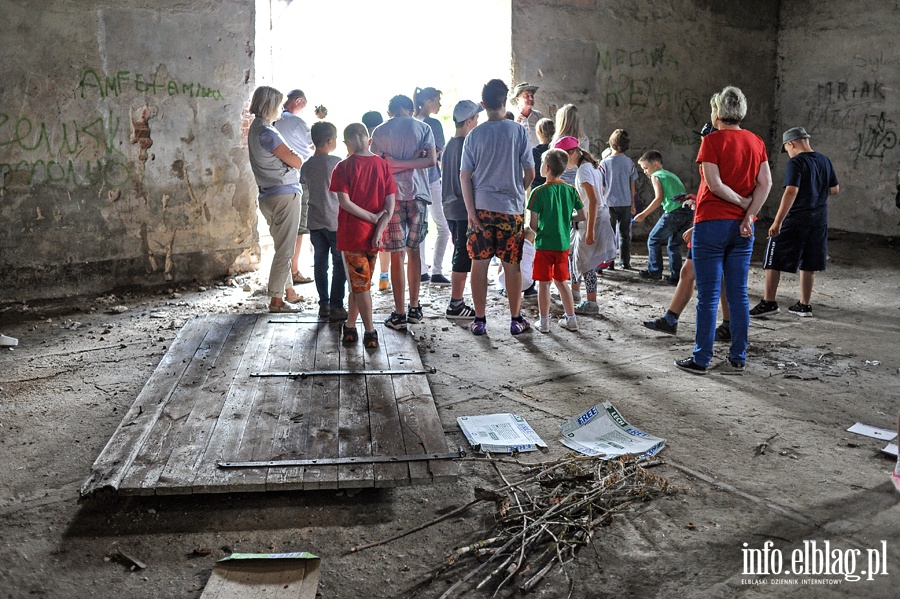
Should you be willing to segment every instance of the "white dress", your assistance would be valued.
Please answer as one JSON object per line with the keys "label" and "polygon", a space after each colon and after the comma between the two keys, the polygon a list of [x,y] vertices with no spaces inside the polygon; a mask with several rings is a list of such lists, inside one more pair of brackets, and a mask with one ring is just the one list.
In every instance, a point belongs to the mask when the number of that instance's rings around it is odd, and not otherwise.
{"label": "white dress", "polygon": [[571,235],[572,278],[576,279],[585,273],[595,269],[599,264],[611,261],[615,259],[617,248],[616,236],[611,224],[607,205],[602,201],[600,172],[589,162],[585,162],[577,168],[576,179],[576,188],[587,212],[589,205],[587,194],[581,183],[587,183],[593,186],[598,201],[597,214],[594,231],[594,244],[589,246],[586,242],[587,230],[587,222],[577,223],[577,228],[573,228]]}

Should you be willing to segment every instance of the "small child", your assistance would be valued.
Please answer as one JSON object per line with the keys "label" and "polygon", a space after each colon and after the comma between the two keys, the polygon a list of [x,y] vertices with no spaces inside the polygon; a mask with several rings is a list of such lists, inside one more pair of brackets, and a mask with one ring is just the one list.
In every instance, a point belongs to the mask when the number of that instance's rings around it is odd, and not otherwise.
{"label": "small child", "polygon": [[[540,143],[532,148],[534,162],[536,165],[540,164],[541,159],[544,152],[550,149],[550,141],[553,139],[555,131],[555,125],[553,120],[548,118],[542,118],[535,124],[535,132]],[[536,188],[547,181],[541,174],[536,174],[531,188]]]}
{"label": "small child", "polygon": [[[332,172],[341,159],[330,154],[335,150],[337,132],[334,125],[324,120],[312,124],[311,131],[315,152],[301,167],[300,182],[309,192],[307,225],[314,250],[314,278],[319,298],[319,317],[335,321],[343,321],[348,317],[343,305],[346,282],[346,277],[340,253],[337,248],[337,235],[339,200],[329,189]],[[328,279],[328,261],[331,254],[332,274],[330,289]]]}
{"label": "small child", "polygon": [[783,133],[783,147],[790,157],[786,167],[783,197],[773,223],[768,231],[769,237],[763,264],[766,273],[764,297],[749,313],[754,317],[777,313],[779,309],[775,300],[781,272],[795,273],[800,269],[800,301],[788,308],[790,312],[802,317],[813,316],[810,303],[815,271],[825,271],[827,256],[827,202],[829,195],[839,193],[839,184],[830,160],[825,156],[811,149],[809,135],[803,127],[794,127]]}
{"label": "small child", "polygon": [[455,134],[446,145],[441,157],[442,162],[441,175],[442,180],[441,189],[443,213],[450,231],[453,244],[451,286],[451,299],[445,315],[448,319],[471,320],[475,318],[475,310],[464,303],[463,294],[472,263],[466,246],[467,242],[468,214],[462,193],[460,178],[460,167],[464,140],[467,134],[478,125],[479,114],[483,109],[480,105],[468,100],[462,100],[456,104],[452,113],[456,129]]}
{"label": "small child", "polygon": [[[390,287],[389,275],[390,253],[391,252],[383,251],[379,251],[379,280],[378,287],[379,291],[388,291]],[[371,110],[363,114],[362,121],[365,125],[371,142],[371,137],[373,132],[376,127],[384,122],[382,114],[378,111]]]}
{"label": "small child", "polygon": [[384,231],[393,213],[395,204],[396,185],[387,162],[370,151],[368,133],[364,124],[354,123],[344,129],[344,141],[350,155],[336,166],[332,176],[330,190],[337,193],[340,205],[338,216],[337,245],[343,254],[344,267],[349,279],[351,291],[348,303],[348,316],[342,332],[342,342],[355,343],[359,339],[356,327],[357,316],[361,317],[364,327],[363,346],[370,349],[378,347],[378,336],[374,326],[370,291],[372,274]]}
{"label": "small child", "polygon": [[570,230],[573,212],[577,211],[577,220],[585,220],[583,205],[577,191],[571,186],[563,182],[560,177],[566,169],[569,160],[565,150],[553,149],[543,153],[540,173],[548,180],[545,184],[533,190],[529,198],[530,228],[536,231],[535,244],[536,250],[532,277],[538,282],[538,299],[540,318],[540,331],[546,333],[550,331],[550,280],[555,282],[566,314],[559,322],[562,327],[572,331],[578,328],[574,308],[574,303],[569,283],[569,264]]}
{"label": "small child", "polygon": [[624,154],[630,148],[630,137],[625,129],[616,129],[609,138],[609,146],[612,151],[610,155],[601,161],[599,167],[602,177],[603,189],[601,201],[608,206],[613,229],[618,231],[619,246],[622,265],[626,270],[631,268],[631,256],[630,252],[632,216],[636,214],[635,195],[635,182],[638,177],[634,162]]}
{"label": "small child", "polygon": [[648,237],[648,268],[639,272],[641,278],[661,280],[663,271],[662,256],[662,245],[666,243],[670,270],[669,283],[677,285],[682,265],[681,243],[683,233],[691,226],[693,219],[693,212],[683,204],[686,194],[685,187],[677,175],[663,168],[661,153],[655,150],[646,151],[637,162],[651,182],[654,190],[654,198],[648,207],[634,217],[634,222],[641,222],[661,205],[664,213],[659,219]]}
{"label": "small child", "polygon": [[[566,135],[555,142],[554,147],[566,151],[568,159],[567,169],[576,171],[575,186],[586,209],[587,224],[573,228],[571,236],[570,266],[572,285],[573,300],[578,303],[575,307],[575,314],[598,315],[600,311],[597,301],[597,266],[603,264],[607,264],[615,259],[616,250],[615,235],[611,226],[608,207],[600,200],[601,178],[597,160],[587,151],[580,147],[577,138]],[[581,279],[585,281],[586,299],[581,302],[580,283]]]}

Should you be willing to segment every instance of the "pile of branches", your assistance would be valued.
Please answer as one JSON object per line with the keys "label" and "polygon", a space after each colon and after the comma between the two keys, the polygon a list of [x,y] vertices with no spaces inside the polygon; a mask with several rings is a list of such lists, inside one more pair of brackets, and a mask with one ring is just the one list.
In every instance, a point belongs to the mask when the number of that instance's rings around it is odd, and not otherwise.
{"label": "pile of branches", "polygon": [[[467,569],[466,573],[447,589],[439,598],[446,599],[464,590],[493,590],[492,597],[515,584],[523,593],[533,590],[554,567],[559,567],[568,581],[570,597],[574,589],[574,580],[565,567],[574,559],[579,549],[589,544],[600,527],[610,523],[614,515],[630,504],[675,492],[666,479],[647,470],[651,464],[631,457],[606,460],[595,457],[571,456],[560,460],[529,465],[509,459],[487,459],[505,484],[494,490],[476,489],[476,500],[453,513],[457,513],[481,501],[493,501],[497,509],[495,523],[479,540],[457,549],[431,577],[413,590],[413,597],[437,579],[452,576],[452,572]],[[500,464],[515,464],[518,468],[514,476],[504,472]]]}

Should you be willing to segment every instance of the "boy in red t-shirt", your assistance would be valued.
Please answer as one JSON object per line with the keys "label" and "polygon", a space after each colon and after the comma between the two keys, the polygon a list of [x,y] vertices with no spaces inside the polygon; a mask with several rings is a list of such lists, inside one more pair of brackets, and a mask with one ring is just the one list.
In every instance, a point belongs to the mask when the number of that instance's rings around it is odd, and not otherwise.
{"label": "boy in red t-shirt", "polygon": [[342,338],[343,343],[354,343],[359,340],[356,325],[357,314],[361,317],[364,327],[363,345],[367,348],[378,348],[378,335],[374,328],[370,290],[372,275],[378,251],[382,244],[382,236],[394,210],[395,203],[396,185],[387,162],[369,151],[368,132],[364,124],[355,123],[346,127],[343,134],[345,143],[350,155],[336,166],[332,175],[330,191],[337,193],[340,206],[338,215],[337,246],[342,255],[351,293],[348,302],[348,318],[343,327]]}

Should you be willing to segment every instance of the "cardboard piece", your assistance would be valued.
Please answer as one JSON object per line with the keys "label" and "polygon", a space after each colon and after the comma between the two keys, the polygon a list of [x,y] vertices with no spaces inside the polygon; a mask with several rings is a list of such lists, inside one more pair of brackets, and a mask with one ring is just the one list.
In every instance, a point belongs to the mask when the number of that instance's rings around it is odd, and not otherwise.
{"label": "cardboard piece", "polygon": [[306,552],[276,554],[233,554],[217,562],[200,599],[315,599],[318,585],[320,560],[317,556]]}

